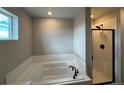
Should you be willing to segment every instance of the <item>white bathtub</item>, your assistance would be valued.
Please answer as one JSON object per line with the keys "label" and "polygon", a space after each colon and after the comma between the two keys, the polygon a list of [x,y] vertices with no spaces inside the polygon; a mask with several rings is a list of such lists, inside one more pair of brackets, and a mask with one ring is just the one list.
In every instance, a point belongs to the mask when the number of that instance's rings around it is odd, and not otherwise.
{"label": "white bathtub", "polygon": [[[77,82],[89,81],[91,79],[86,75],[85,68],[86,70],[85,66],[85,62],[83,63],[82,61],[82,65],[81,68],[78,64],[78,61],[77,63],[73,54],[60,54],[58,55],[50,55],[40,56],[36,56],[32,57],[32,62],[24,71],[17,79],[13,84],[27,84],[40,85],[44,84],[48,85],[55,84],[65,84]],[[79,73],[77,77],[76,75],[76,79],[73,79],[74,72],[70,69],[69,68],[70,65],[72,65],[79,69]]]}

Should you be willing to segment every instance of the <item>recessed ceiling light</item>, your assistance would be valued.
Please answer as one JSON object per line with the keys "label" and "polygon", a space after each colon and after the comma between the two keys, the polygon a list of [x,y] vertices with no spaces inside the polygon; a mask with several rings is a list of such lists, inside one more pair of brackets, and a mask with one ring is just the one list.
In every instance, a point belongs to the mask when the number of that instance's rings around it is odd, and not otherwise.
{"label": "recessed ceiling light", "polygon": [[94,15],[89,16],[92,18]]}
{"label": "recessed ceiling light", "polygon": [[48,15],[52,15],[53,13],[49,11],[48,14]]}

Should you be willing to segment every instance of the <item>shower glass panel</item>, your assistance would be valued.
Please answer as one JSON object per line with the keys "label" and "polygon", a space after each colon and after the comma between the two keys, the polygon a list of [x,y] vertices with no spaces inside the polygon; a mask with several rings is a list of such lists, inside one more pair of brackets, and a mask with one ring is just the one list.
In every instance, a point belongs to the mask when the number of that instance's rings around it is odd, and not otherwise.
{"label": "shower glass panel", "polygon": [[114,30],[112,29],[105,29],[101,30],[97,29],[92,29],[92,40],[93,54],[93,58],[92,56],[93,60],[93,84],[96,84],[109,83],[114,81],[114,73],[113,75],[114,69]]}

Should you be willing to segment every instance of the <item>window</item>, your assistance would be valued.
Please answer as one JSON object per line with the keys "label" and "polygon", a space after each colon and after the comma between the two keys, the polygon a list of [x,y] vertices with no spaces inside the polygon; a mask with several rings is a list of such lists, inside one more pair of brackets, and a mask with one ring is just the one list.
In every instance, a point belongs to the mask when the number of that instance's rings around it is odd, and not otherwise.
{"label": "window", "polygon": [[0,38],[3,39],[9,39],[11,36],[11,17],[5,15],[1,13],[0,16]]}
{"label": "window", "polygon": [[18,40],[18,17],[10,12],[9,12],[6,10],[2,8],[0,8],[0,40]]}

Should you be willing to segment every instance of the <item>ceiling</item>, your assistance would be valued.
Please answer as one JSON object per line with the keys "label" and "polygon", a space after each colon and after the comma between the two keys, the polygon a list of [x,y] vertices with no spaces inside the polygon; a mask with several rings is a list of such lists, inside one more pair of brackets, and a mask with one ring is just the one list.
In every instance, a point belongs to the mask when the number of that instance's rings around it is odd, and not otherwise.
{"label": "ceiling", "polygon": [[[45,7],[24,7],[25,10],[33,17],[47,17],[58,18],[62,18],[71,19],[76,17],[80,12],[82,8],[80,7],[51,7],[53,8]],[[91,10],[91,14],[94,15],[92,19],[93,20],[94,20],[112,11],[116,8],[112,7],[92,7]],[[50,11],[54,14],[50,16],[51,15],[48,15],[48,11]]]}
{"label": "ceiling", "polygon": [[[77,16],[80,12],[82,8],[80,7],[54,7],[50,8],[46,7],[26,7],[24,8],[31,16],[36,17],[47,17],[62,18],[71,19]],[[47,14],[49,12],[47,11],[52,11],[53,12],[53,16],[52,14],[51,16]]]}
{"label": "ceiling", "polygon": [[110,7],[94,7],[92,8],[91,9],[91,14],[95,16],[92,17],[92,20],[94,20],[110,12],[114,10],[116,8]]}

